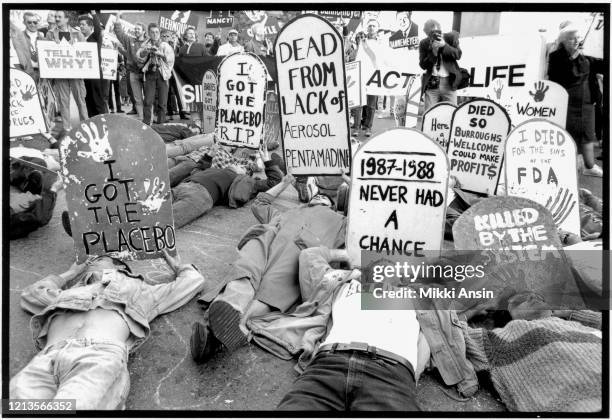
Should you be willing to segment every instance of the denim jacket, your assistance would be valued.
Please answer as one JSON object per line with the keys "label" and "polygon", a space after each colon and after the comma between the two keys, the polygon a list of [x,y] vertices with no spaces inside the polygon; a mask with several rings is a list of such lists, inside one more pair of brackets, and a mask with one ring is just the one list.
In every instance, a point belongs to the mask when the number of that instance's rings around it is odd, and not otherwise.
{"label": "denim jacket", "polygon": [[44,348],[46,341],[46,332],[48,321],[54,312],[75,311],[87,311],[98,307],[117,310],[126,320],[133,337],[127,342],[131,352],[144,342],[150,333],[149,323],[159,315],[176,310],[185,304],[202,289],[205,282],[203,277],[193,265],[181,265],[175,281],[154,285],[147,284],[142,276],[134,276],[122,270],[104,270],[101,281],[90,284],[79,282],[75,286],[62,290],[68,282],[58,275],[50,275],[25,288],[21,296],[21,307],[34,315],[30,322],[34,340],[38,349]]}
{"label": "denim jacket", "polygon": [[[329,264],[329,249],[322,247],[304,249],[299,256],[299,271],[300,289],[303,302],[291,313],[274,312],[246,321],[252,338],[258,344],[278,357],[288,360],[300,355],[295,369],[301,373],[315,356],[319,345],[326,335],[332,322],[331,315],[333,301],[341,285],[348,281],[351,271],[333,269]],[[417,318],[431,350],[431,359],[440,372],[445,384],[449,386],[456,385],[458,392],[466,396],[472,396],[478,389],[478,382],[474,368],[466,357],[465,342],[460,324],[455,312],[450,310],[417,310]]]}

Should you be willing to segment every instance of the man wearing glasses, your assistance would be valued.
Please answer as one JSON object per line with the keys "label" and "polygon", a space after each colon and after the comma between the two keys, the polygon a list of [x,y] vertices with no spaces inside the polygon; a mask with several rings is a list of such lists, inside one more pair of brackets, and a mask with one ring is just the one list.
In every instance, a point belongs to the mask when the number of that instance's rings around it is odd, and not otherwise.
{"label": "man wearing glasses", "polygon": [[37,84],[40,77],[38,59],[37,44],[37,40],[44,39],[44,35],[37,29],[40,22],[40,18],[32,12],[26,11],[23,16],[23,21],[26,28],[23,32],[25,37],[26,44],[30,53],[29,57],[31,61],[33,72],[32,76]]}

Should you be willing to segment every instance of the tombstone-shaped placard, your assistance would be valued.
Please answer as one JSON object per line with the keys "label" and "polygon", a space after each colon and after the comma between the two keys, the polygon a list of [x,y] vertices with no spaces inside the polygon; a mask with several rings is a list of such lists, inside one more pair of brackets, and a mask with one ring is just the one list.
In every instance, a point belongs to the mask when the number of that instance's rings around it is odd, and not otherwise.
{"label": "tombstone-shaped placard", "polygon": [[36,84],[32,77],[23,71],[11,67],[10,72],[9,111],[9,134],[11,138],[36,134],[42,132],[46,133],[48,130]]}
{"label": "tombstone-shaped placard", "polygon": [[108,254],[123,259],[140,259],[161,258],[163,250],[168,250],[172,256],[176,254],[175,237],[166,150],[162,138],[150,127],[128,117],[105,114],[84,121],[63,139],[60,146],[60,159],[73,238],[78,262],[82,262],[90,255]]}
{"label": "tombstone-shaped placard", "polygon": [[280,144],[281,140],[280,125],[280,115],[279,110],[278,97],[276,93],[272,91],[268,91],[266,97],[266,112],[264,128],[264,142],[271,151],[270,145],[274,143]]}
{"label": "tombstone-shaped placard", "polygon": [[482,288],[499,293],[505,288],[511,288],[518,292],[529,290],[540,294],[551,307],[567,304],[583,304],[570,271],[552,216],[548,210],[541,205],[529,199],[517,197],[491,197],[482,200],[465,211],[453,225],[454,249],[463,251],[476,250],[474,263],[485,275],[474,279],[464,286],[475,290]]}
{"label": "tombstone-shaped placard", "polygon": [[564,128],[566,127],[566,121],[568,105],[568,93],[562,86],[554,82],[547,80],[541,80],[528,84],[525,88],[521,89],[518,93],[512,100],[509,112],[513,127],[515,127],[529,119],[540,118],[550,121]]}
{"label": "tombstone-shaped placard", "polygon": [[202,98],[203,104],[202,129],[204,134],[212,133],[215,129],[215,125],[217,104],[217,77],[212,70],[207,70],[204,75],[202,83]]}
{"label": "tombstone-shaped placard", "polygon": [[441,249],[448,179],[448,160],[444,151],[438,144],[416,129],[396,128],[384,132],[373,138],[358,149],[353,159],[352,181],[349,200],[347,239],[347,249],[352,263],[360,267],[362,251],[372,251],[383,255],[413,257],[424,251],[434,251],[433,255]]}
{"label": "tombstone-shaped placard", "polygon": [[509,135],[506,144],[506,154],[505,171],[507,195],[528,198],[546,207],[551,213],[556,226],[564,230],[580,235],[580,223],[578,185],[576,166],[576,148],[575,143],[570,134],[562,128],[548,121],[541,119],[536,119],[525,122],[514,129]]}
{"label": "tombstone-shaped placard", "polygon": [[437,142],[446,150],[449,140],[452,117],[453,113],[456,108],[453,104],[445,102],[441,102],[432,107],[423,115],[421,131],[428,136]]}
{"label": "tombstone-shaped placard", "polygon": [[501,174],[501,166],[503,161],[506,138],[510,128],[510,119],[506,111],[495,102],[485,99],[474,99],[463,104],[454,111],[452,120],[450,136],[447,152],[450,162],[450,175],[457,177],[462,189],[469,191],[491,195],[495,194],[498,181]]}
{"label": "tombstone-shaped placard", "polygon": [[256,55],[249,53],[236,53],[226,57],[219,65],[217,72],[218,76],[217,112],[216,116],[217,122],[216,131],[219,142],[223,145],[238,147],[259,148],[262,140],[265,114],[265,97],[267,82],[267,71],[263,62]]}
{"label": "tombstone-shaped placard", "polygon": [[342,39],[336,30],[327,20],[313,14],[303,14],[286,24],[278,34],[274,47],[278,78],[278,87],[281,117],[281,129],[285,162],[294,175],[325,175],[340,174],[343,169],[349,170],[351,164],[350,135],[348,127],[349,119],[343,47]]}

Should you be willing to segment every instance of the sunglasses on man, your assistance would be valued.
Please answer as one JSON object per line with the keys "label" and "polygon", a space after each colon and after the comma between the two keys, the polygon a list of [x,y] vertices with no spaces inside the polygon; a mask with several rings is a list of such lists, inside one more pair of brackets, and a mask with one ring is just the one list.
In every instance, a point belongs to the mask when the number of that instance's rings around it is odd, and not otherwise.
{"label": "sunglasses on man", "polygon": [[36,25],[40,22],[38,21],[29,21],[25,22],[28,24],[32,24]]}

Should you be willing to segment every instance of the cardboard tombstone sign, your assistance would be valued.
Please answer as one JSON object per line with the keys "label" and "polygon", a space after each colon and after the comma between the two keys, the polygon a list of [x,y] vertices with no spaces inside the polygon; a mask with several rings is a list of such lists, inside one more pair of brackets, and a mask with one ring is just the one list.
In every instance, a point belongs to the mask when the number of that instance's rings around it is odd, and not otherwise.
{"label": "cardboard tombstone sign", "polygon": [[37,85],[33,78],[25,72],[11,67],[10,72],[9,103],[9,136],[12,138],[37,134],[41,132],[47,133],[48,129],[38,91]]}
{"label": "cardboard tombstone sign", "polygon": [[202,83],[202,100],[203,104],[202,125],[202,129],[204,134],[214,133],[215,127],[217,104],[217,77],[212,70],[207,70],[204,75]]}
{"label": "cardboard tombstone sign", "polygon": [[575,143],[570,134],[561,127],[543,119],[536,119],[525,122],[514,129],[509,135],[506,144],[506,153],[505,172],[507,195],[528,198],[546,207],[551,213],[556,226],[563,230],[580,235],[580,222],[576,151]]}
{"label": "cardboard tombstone sign", "polygon": [[439,144],[446,150],[448,145],[453,112],[457,107],[451,103],[443,102],[435,105],[425,112],[422,119],[421,131]]}
{"label": "cardboard tombstone sign", "polygon": [[463,213],[453,226],[453,233],[455,249],[464,251],[473,250],[477,257],[473,265],[480,265],[484,275],[463,284],[465,288],[477,290],[481,288],[494,291],[496,295],[509,287],[517,292],[532,291],[540,294],[551,308],[558,308],[564,305],[584,305],[583,301],[574,281],[555,226],[551,213],[541,205],[529,199],[517,197],[490,197],[480,201]]}
{"label": "cardboard tombstone sign", "polygon": [[84,121],[70,132],[60,145],[60,159],[73,238],[78,262],[84,262],[88,255],[108,254],[123,259],[139,259],[162,258],[162,250],[168,250],[172,256],[176,254],[175,237],[166,151],[164,143],[160,136],[148,126],[128,117],[105,114]]}
{"label": "cardboard tombstone sign", "polygon": [[285,162],[294,175],[337,175],[351,167],[351,153],[347,92],[342,38],[331,24],[323,18],[309,13],[297,17],[284,26],[278,35],[274,47],[278,78],[278,86],[281,122],[281,129]]}
{"label": "cardboard tombstone sign", "polygon": [[462,189],[469,191],[491,195],[495,194],[501,171],[504,155],[504,148],[507,135],[510,129],[510,119],[506,111],[496,103],[490,100],[479,98],[464,103],[454,111],[451,126],[450,138],[447,151],[450,162],[450,175],[457,177]]}
{"label": "cardboard tombstone sign", "polygon": [[279,110],[278,95],[272,91],[268,91],[266,97],[266,113],[264,127],[264,144],[271,150],[269,146],[275,142],[280,145],[281,139],[280,116]]}
{"label": "cardboard tombstone sign", "polygon": [[548,80],[540,80],[530,84],[518,92],[511,102],[509,112],[512,124],[515,127],[529,119],[540,118],[547,120],[565,128],[567,115],[569,95],[563,86]]}
{"label": "cardboard tombstone sign", "polygon": [[370,251],[387,256],[418,257],[425,251],[439,252],[442,243],[448,179],[448,160],[444,151],[440,146],[417,130],[405,128],[395,128],[382,133],[373,138],[358,149],[353,159],[352,182],[349,199],[347,238],[346,243],[350,261],[357,266],[361,265],[362,251]]}
{"label": "cardboard tombstone sign", "polygon": [[249,53],[235,53],[224,58],[219,65],[217,72],[218,76],[217,111],[216,116],[217,125],[216,132],[220,144],[235,147],[245,147],[256,149],[262,144],[265,110],[265,96],[267,84],[267,70],[263,62],[256,55]]}

